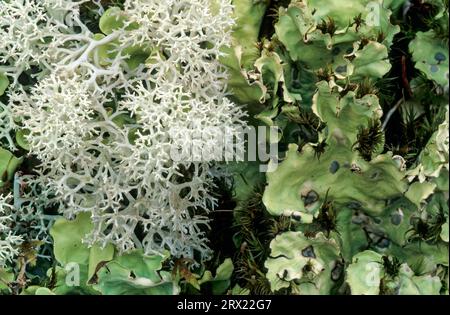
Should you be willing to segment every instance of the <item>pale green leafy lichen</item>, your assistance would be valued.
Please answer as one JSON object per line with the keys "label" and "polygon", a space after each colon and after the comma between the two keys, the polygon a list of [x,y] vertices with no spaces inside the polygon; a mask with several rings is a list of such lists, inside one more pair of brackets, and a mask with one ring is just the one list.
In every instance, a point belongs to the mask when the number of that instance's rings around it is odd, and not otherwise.
{"label": "pale green leafy lichen", "polygon": [[314,237],[308,238],[300,232],[287,232],[278,236],[272,241],[270,247],[271,249],[270,256],[264,264],[268,271],[266,276],[270,283],[272,291],[276,292],[278,290],[292,286],[294,293],[301,294],[330,294],[330,292],[335,285],[340,276],[339,271],[342,264],[339,254],[339,249],[334,240],[326,238],[323,234],[319,233]]}
{"label": "pale green leafy lichen", "polygon": [[436,33],[432,30],[425,32],[418,32],[415,39],[410,43],[409,48],[412,53],[413,60],[415,61],[415,67],[426,74],[427,78],[436,82],[443,87],[448,87],[449,83],[449,58],[448,47],[442,39],[436,38]]}
{"label": "pale green leafy lichen", "polygon": [[358,128],[365,127],[371,119],[378,119],[380,115],[380,110],[376,97],[368,94],[361,99],[356,98],[354,92],[349,92],[343,97],[330,90],[326,82],[322,82],[318,84],[319,92],[315,95],[313,108],[320,118],[327,123],[326,131],[323,137],[327,144],[322,154],[318,155],[313,144],[306,144],[299,153],[296,145],[291,144],[284,160],[278,167],[275,172],[267,174],[268,185],[265,191],[263,200],[269,212],[275,215],[290,215],[296,213],[301,216],[303,222],[311,222],[316,215],[326,196],[332,201],[341,206],[361,209],[372,214],[378,214],[382,212],[385,205],[385,201],[402,195],[407,189],[404,173],[400,171],[398,166],[390,154],[376,156],[369,162],[362,159],[357,151],[352,148],[357,139]]}

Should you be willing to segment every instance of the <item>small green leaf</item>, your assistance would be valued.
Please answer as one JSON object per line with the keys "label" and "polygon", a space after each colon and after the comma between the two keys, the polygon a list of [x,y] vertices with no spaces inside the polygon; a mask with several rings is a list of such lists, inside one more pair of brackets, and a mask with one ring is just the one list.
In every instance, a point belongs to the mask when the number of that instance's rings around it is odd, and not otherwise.
{"label": "small green leaf", "polygon": [[229,257],[216,269],[216,274],[214,277],[209,270],[205,271],[202,277],[198,282],[200,285],[206,283],[210,283],[212,288],[212,294],[217,295],[224,294],[228,288],[230,284],[230,279],[232,275],[234,268],[232,261]]}
{"label": "small green leaf", "polygon": [[6,181],[8,181],[12,179],[15,171],[22,162],[23,161],[23,157],[19,158],[15,157],[12,153],[7,150],[0,148],[0,187],[2,187]]}
{"label": "small green leaf", "polygon": [[9,81],[7,77],[4,73],[0,72],[0,96],[3,95],[9,85]]}
{"label": "small green leaf", "polygon": [[431,195],[434,191],[436,187],[436,184],[428,182],[424,182],[422,183],[418,182],[414,182],[409,188],[405,195],[406,197],[418,207],[420,207],[421,202]]}
{"label": "small green leaf", "polygon": [[29,131],[24,129],[18,129],[16,133],[16,141],[19,146],[25,150],[29,151],[30,149],[30,147],[28,141],[27,142],[26,137],[29,133]]}
{"label": "small green leaf", "polygon": [[[100,30],[105,34],[108,35],[114,31],[123,28],[125,25],[126,16],[125,15],[120,8],[116,7],[109,7],[100,18],[99,25]],[[131,23],[125,27],[125,30],[135,30],[140,26],[136,23]]]}
{"label": "small green leaf", "polygon": [[63,218],[57,219],[51,229],[50,233],[54,241],[54,254],[59,263],[66,265],[70,263],[75,263],[88,265],[89,259],[89,249],[82,241],[85,236],[91,231],[93,225],[92,224],[89,213],[79,213],[75,219],[71,221]]}
{"label": "small green leaf", "polygon": [[5,269],[0,268],[0,293],[2,289],[3,290],[9,289],[6,284],[12,282],[14,279],[14,273]]}
{"label": "small green leaf", "polygon": [[122,28],[124,25],[124,21],[125,19],[120,8],[116,7],[109,7],[100,18],[99,25],[100,30],[105,34],[107,35],[111,34],[114,30]]}

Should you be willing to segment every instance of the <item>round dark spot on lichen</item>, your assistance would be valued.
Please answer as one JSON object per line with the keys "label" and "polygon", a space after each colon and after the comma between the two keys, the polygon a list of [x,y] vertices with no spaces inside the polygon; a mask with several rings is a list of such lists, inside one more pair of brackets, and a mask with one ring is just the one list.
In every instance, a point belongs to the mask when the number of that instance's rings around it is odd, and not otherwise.
{"label": "round dark spot on lichen", "polygon": [[342,66],[338,66],[335,71],[335,72],[340,73],[346,73],[347,71],[347,66],[345,65],[340,65]]}
{"label": "round dark spot on lichen", "polygon": [[399,209],[397,210],[391,214],[391,220],[390,220],[393,225],[400,225],[403,219],[403,211],[402,213],[401,209]]}
{"label": "round dark spot on lichen", "polygon": [[334,267],[331,272],[331,279],[334,281],[336,281],[340,279],[344,269],[343,267],[344,267],[342,263],[338,261]]}
{"label": "round dark spot on lichen", "polygon": [[330,173],[334,174],[339,170],[340,166],[339,162],[337,161],[332,161],[329,168]]}
{"label": "round dark spot on lichen", "polygon": [[316,258],[316,256],[314,250],[312,246],[309,246],[307,247],[301,251],[302,255],[303,256],[309,258]]}
{"label": "round dark spot on lichen", "polygon": [[436,53],[434,57],[436,61],[437,60],[439,62],[445,61],[446,60],[446,56],[441,52],[437,52],[439,53]]}
{"label": "round dark spot on lichen", "polygon": [[433,73],[435,73],[439,71],[439,67],[436,65],[431,65],[430,67],[430,71]]}
{"label": "round dark spot on lichen", "polygon": [[334,47],[332,50],[332,54],[334,55],[338,55],[341,51],[342,50],[338,47]]}
{"label": "round dark spot on lichen", "polygon": [[350,201],[347,205],[348,208],[354,210],[360,210],[362,207],[361,203],[360,203],[356,201]]}
{"label": "round dark spot on lichen", "polygon": [[389,247],[390,243],[390,240],[386,238],[382,238],[378,243],[377,246],[381,248],[385,248]]}
{"label": "round dark spot on lichen", "polygon": [[319,196],[313,189],[306,194],[307,195],[302,197],[305,207],[310,205],[314,203],[319,199]]}

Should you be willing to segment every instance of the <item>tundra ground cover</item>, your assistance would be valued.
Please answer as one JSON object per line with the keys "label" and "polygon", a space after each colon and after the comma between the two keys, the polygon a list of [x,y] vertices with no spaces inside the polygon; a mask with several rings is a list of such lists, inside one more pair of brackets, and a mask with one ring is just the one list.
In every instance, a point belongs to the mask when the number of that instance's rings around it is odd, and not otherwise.
{"label": "tundra ground cover", "polygon": [[[448,213],[449,141],[448,0],[302,0],[108,0],[0,0],[0,292],[4,294],[303,294],[448,294]],[[277,155],[264,159],[251,140],[258,139],[257,146],[276,148]],[[227,146],[226,135],[238,142]]]}

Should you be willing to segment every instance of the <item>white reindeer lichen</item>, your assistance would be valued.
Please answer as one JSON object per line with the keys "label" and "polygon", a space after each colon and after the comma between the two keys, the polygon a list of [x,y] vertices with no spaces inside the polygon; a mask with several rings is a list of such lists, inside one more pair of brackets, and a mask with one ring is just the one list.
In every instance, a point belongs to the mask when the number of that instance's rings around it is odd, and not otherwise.
{"label": "white reindeer lichen", "polygon": [[[86,1],[49,0],[43,1],[14,1],[0,3],[0,26],[8,28],[8,32],[0,34],[0,61],[6,74],[14,79],[9,91],[9,108],[16,120],[16,128],[25,128],[31,153],[37,156],[41,163],[31,184],[46,188],[42,195],[55,195],[60,205],[60,211],[70,218],[81,212],[91,212],[94,229],[87,239],[88,243],[115,244],[121,252],[140,247],[147,253],[160,252],[168,248],[173,256],[206,260],[210,254],[205,233],[208,224],[207,211],[215,207],[216,201],[211,192],[213,176],[210,170],[213,161],[175,161],[170,157],[173,146],[181,143],[172,137],[181,129],[189,146],[195,134],[223,127],[233,130],[243,127],[243,112],[226,98],[226,73],[220,65],[221,47],[231,44],[232,8],[231,0],[153,0],[125,1],[123,9],[109,8],[100,23],[103,34],[95,34],[79,20],[79,6]],[[39,67],[36,86],[25,90],[17,81],[17,76],[31,65]]]}
{"label": "white reindeer lichen", "polygon": [[21,176],[16,172],[13,185],[13,192],[6,195],[0,195],[0,267],[4,267],[8,264],[13,262],[15,257],[19,254],[21,245],[25,243],[39,250],[36,255],[43,258],[50,259],[51,255],[51,245],[52,241],[48,232],[49,228],[53,222],[54,216],[44,214],[43,208],[51,203],[50,199],[42,195],[35,191],[36,187],[30,186],[28,192],[24,192],[22,187],[28,176]]}
{"label": "white reindeer lichen", "polygon": [[10,194],[5,196],[0,195],[0,268],[5,266],[7,263],[11,262],[14,257],[18,254],[18,250],[17,246],[24,240],[20,236],[15,235],[11,227],[11,224],[13,221],[11,214],[13,207],[10,202],[12,199],[12,195]]}

